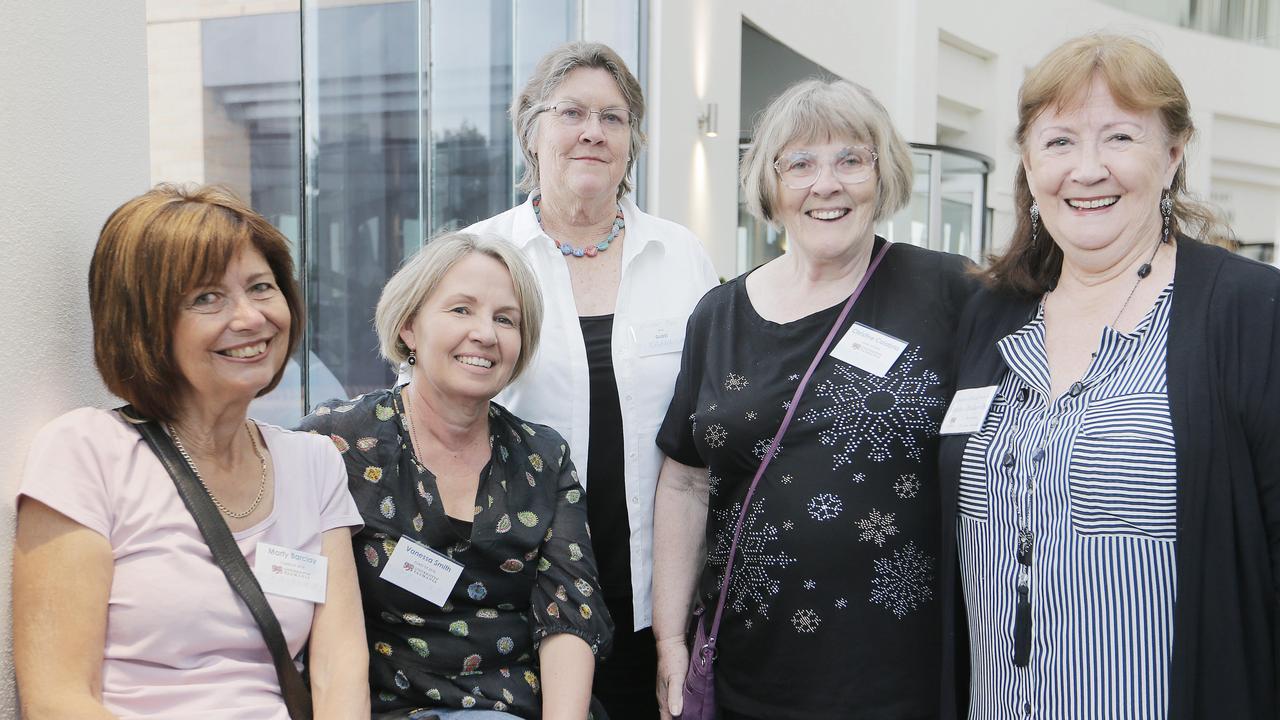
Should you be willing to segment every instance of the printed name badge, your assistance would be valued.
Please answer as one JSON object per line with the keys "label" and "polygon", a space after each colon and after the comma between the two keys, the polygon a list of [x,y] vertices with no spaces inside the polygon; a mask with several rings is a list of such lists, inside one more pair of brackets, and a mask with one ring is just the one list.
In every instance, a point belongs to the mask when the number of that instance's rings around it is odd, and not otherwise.
{"label": "printed name badge", "polygon": [[830,354],[840,360],[883,378],[909,344],[860,323],[854,323],[836,345]]}
{"label": "printed name badge", "polygon": [[401,537],[381,574],[381,578],[429,601],[438,606],[444,605],[462,573],[463,565],[423,545],[405,537]]}
{"label": "printed name badge", "polygon": [[261,542],[257,544],[253,571],[265,593],[305,600],[320,604],[325,603],[327,583],[327,558],[320,555]]}
{"label": "printed name badge", "polygon": [[956,392],[941,424],[940,435],[964,434],[980,431],[997,390],[997,385],[960,390]]}
{"label": "printed name badge", "polygon": [[678,318],[666,318],[658,320],[641,323],[631,326],[630,331],[636,347],[637,356],[642,357],[681,351],[683,347],[685,322]]}

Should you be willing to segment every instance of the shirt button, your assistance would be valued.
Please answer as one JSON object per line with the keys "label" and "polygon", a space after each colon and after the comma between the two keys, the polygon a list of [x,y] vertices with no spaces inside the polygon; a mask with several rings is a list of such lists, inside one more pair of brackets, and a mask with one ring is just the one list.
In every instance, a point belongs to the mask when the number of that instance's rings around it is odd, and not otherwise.
{"label": "shirt button", "polygon": [[631,394],[627,394],[625,397],[625,399],[629,401],[632,400],[632,396]]}
{"label": "shirt button", "polygon": [[1074,398],[1079,396],[1083,392],[1084,388],[1081,382],[1077,381],[1071,385],[1069,392],[1070,396]]}
{"label": "shirt button", "polygon": [[633,450],[633,452],[629,453],[629,457],[633,459],[636,458],[636,454]]}
{"label": "shirt button", "polygon": [[1028,718],[1032,715],[1032,706],[1030,702],[1025,702],[1023,708],[1025,713]]}
{"label": "shirt button", "polygon": [[1001,463],[1002,467],[1007,468],[1011,468],[1014,466],[1015,462],[1014,454],[1010,451],[1007,451],[1003,457]]}
{"label": "shirt button", "polygon": [[1017,396],[1020,402],[1026,402],[1029,397],[1029,389],[1025,387],[1019,389]]}
{"label": "shirt button", "polygon": [[1035,462],[1040,462],[1045,458],[1046,452],[1044,448],[1040,448],[1033,454],[1032,459]]}

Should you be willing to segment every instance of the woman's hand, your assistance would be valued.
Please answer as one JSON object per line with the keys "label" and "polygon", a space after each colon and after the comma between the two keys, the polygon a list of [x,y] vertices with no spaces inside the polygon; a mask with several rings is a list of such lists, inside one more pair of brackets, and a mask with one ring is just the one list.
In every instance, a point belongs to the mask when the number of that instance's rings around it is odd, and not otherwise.
{"label": "woman's hand", "polygon": [[690,615],[698,576],[705,560],[705,533],[707,520],[709,491],[706,469],[684,465],[670,458],[665,458],[659,476],[655,500],[654,523],[653,625],[659,657],[657,691],[661,719],[667,720],[682,711],[682,687],[689,660],[685,632]]}
{"label": "woman's hand", "polygon": [[683,637],[672,637],[657,643],[658,666],[657,671],[657,693],[661,720],[670,720],[682,713],[682,691],[689,664],[689,651]]}
{"label": "woman's hand", "polygon": [[21,498],[17,514],[17,531],[13,567],[13,628],[14,658],[22,715],[25,720],[115,720],[101,703],[102,665],[106,634],[107,608],[114,571],[112,549],[107,538],[34,499]]}
{"label": "woman's hand", "polygon": [[366,641],[364,619],[352,551],[350,530],[344,527],[325,531],[322,541],[322,553],[328,560],[328,573],[325,603],[316,606],[309,643],[309,668],[316,720],[365,720],[371,716],[368,675],[368,647]]}

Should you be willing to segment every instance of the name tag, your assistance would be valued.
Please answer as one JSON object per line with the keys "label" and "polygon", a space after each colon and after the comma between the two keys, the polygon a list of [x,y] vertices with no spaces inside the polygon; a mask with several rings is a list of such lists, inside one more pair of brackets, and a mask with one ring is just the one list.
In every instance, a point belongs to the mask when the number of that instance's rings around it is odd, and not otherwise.
{"label": "name tag", "polygon": [[884,377],[908,345],[908,343],[859,323],[854,323],[831,351],[831,356],[878,376]]}
{"label": "name tag", "polygon": [[960,390],[956,392],[942,422],[940,430],[941,435],[963,434],[976,432],[981,429],[998,388],[994,385]]}
{"label": "name tag", "polygon": [[261,542],[256,546],[253,572],[265,593],[305,600],[319,604],[325,603],[327,584],[327,558],[320,555]]}
{"label": "name tag", "polygon": [[379,577],[439,606],[443,606],[447,601],[463,570],[463,565],[423,545],[405,537],[401,537]]}
{"label": "name tag", "polygon": [[642,357],[675,352],[680,352],[683,348],[685,321],[678,318],[667,318],[633,325],[630,329],[632,339],[635,344],[637,357]]}

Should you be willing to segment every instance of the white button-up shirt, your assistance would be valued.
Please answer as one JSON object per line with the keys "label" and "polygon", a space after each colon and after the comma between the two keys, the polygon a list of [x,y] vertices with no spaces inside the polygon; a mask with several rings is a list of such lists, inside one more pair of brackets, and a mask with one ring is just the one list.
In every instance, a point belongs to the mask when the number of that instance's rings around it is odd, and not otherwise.
{"label": "white button-up shirt", "polygon": [[[628,197],[620,202],[625,222],[622,267],[613,323],[612,358],[621,409],[624,474],[630,536],[630,564],[635,630],[651,626],[652,534],[656,481],[663,457],[654,440],[669,405],[679,368],[686,320],[703,294],[719,281],[701,242],[687,228],[641,212]],[[583,486],[590,492],[586,461],[589,438],[590,384],[587,356],[565,257],[538,224],[529,200],[513,209],[468,227],[467,232],[497,234],[520,247],[540,280],[546,310],[538,351],[520,378],[495,399],[521,418],[550,426],[566,437]]]}

